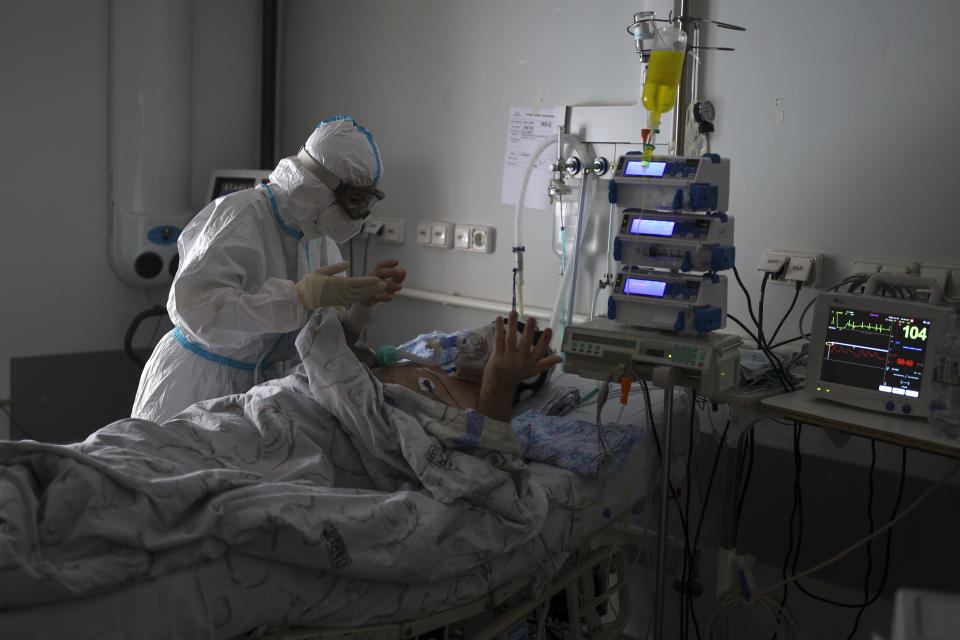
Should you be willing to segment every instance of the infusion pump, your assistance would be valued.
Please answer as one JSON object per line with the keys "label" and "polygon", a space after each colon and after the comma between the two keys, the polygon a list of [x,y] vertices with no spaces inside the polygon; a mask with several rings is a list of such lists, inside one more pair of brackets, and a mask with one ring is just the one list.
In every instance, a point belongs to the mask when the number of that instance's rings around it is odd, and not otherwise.
{"label": "infusion pump", "polygon": [[740,345],[743,341],[736,335],[720,333],[710,333],[693,336],[685,336],[663,331],[644,329],[625,329],[608,320],[599,319],[576,326],[565,327],[562,350],[565,356],[563,367],[564,372],[599,380],[615,380],[625,375],[635,379],[653,379],[653,369],[664,366],[674,367],[680,373],[676,385],[695,389],[706,396],[715,397],[739,384]]}
{"label": "infusion pump", "polygon": [[631,152],[619,157],[611,185],[611,200],[621,205],[653,210],[714,211],[726,211],[728,207],[730,161],[715,154],[707,154],[701,157],[654,156],[651,161],[643,161],[641,152]]}

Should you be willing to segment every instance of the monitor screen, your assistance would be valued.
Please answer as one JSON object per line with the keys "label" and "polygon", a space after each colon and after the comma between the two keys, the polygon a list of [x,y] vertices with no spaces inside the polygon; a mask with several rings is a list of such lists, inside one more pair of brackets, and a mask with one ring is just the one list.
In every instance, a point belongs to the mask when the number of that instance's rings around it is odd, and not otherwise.
{"label": "monitor screen", "polygon": [[667,220],[654,220],[635,218],[631,221],[630,228],[630,234],[639,235],[651,235],[667,237],[672,236],[676,222]]}
{"label": "monitor screen", "polygon": [[221,176],[216,178],[214,185],[212,196],[214,198],[222,197],[231,193],[254,187],[257,183],[256,179],[252,177],[237,177]]}
{"label": "monitor screen", "polygon": [[908,398],[919,397],[928,340],[931,330],[931,320],[906,314],[876,312],[839,306],[830,306],[821,357],[821,381],[869,390],[874,390]]}
{"label": "monitor screen", "polygon": [[625,294],[659,297],[663,297],[666,286],[666,282],[651,280],[647,280],[636,278],[627,278],[623,290]]}
{"label": "monitor screen", "polygon": [[626,162],[624,172],[624,176],[635,176],[658,177],[663,177],[667,162],[647,162],[640,160],[631,160]]}

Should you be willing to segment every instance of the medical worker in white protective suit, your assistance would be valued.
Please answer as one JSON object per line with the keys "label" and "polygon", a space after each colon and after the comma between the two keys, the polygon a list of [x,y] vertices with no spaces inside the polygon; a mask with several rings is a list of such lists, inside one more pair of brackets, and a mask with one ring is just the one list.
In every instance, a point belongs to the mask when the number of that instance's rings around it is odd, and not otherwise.
{"label": "medical worker in white protective suit", "polygon": [[346,331],[355,333],[374,320],[384,302],[391,300],[406,275],[395,260],[383,261],[366,277],[343,277],[347,267],[337,246],[357,234],[370,208],[384,196],[376,187],[381,175],[381,159],[372,135],[349,116],[338,116],[321,122],[296,157],[284,158],[270,175],[270,183],[228,195],[209,204],[185,227],[178,241],[180,264],[166,306],[175,329],[161,339],[144,368],[131,415],[161,423],[197,401],[243,392],[258,382],[278,376],[296,355],[294,340],[312,310],[322,307],[340,307]]}

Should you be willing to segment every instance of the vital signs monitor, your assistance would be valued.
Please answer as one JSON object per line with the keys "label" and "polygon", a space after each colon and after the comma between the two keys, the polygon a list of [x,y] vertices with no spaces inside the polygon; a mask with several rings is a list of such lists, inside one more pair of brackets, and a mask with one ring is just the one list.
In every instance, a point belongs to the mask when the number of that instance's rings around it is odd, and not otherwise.
{"label": "vital signs monitor", "polygon": [[825,292],[816,299],[809,349],[806,388],[813,396],[867,409],[916,416],[927,416],[930,399],[933,362],[932,347],[952,324],[953,310],[949,307],[922,302],[881,296],[833,293]]}
{"label": "vital signs monitor", "polygon": [[269,170],[237,169],[214,169],[211,174],[207,193],[210,201],[234,192],[254,187],[269,182]]}

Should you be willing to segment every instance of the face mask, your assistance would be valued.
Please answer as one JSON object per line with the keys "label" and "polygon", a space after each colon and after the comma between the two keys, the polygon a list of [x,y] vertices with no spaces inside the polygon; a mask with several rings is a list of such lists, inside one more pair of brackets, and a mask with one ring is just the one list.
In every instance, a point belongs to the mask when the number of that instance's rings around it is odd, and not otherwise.
{"label": "face mask", "polygon": [[322,209],[315,219],[314,226],[318,232],[328,236],[339,244],[346,242],[361,231],[363,220],[354,220],[345,215],[337,204],[332,203],[326,207]]}

